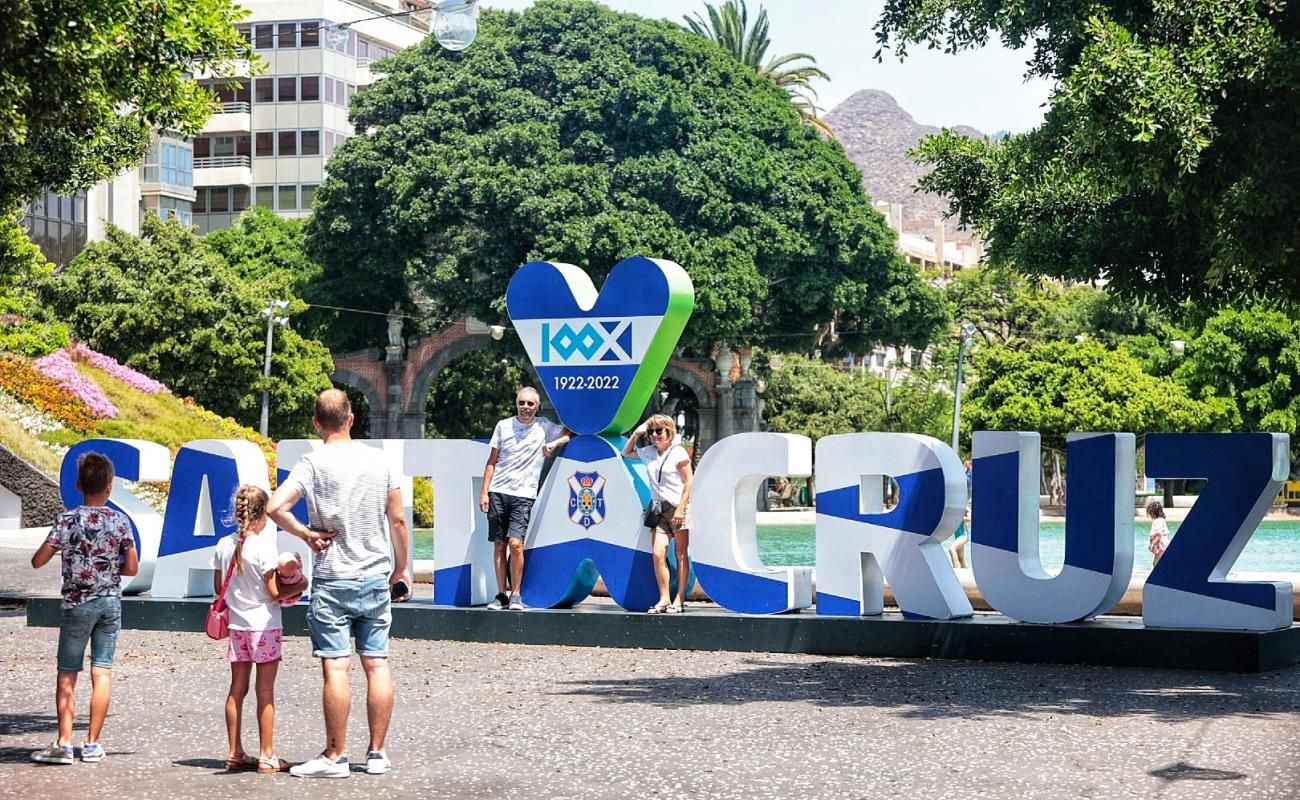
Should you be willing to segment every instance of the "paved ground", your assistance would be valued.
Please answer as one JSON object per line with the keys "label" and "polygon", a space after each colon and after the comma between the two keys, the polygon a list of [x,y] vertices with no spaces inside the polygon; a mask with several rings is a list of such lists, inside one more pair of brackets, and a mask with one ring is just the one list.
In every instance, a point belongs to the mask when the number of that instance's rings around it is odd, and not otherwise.
{"label": "paved ground", "polygon": [[[223,646],[193,633],[125,631],[119,643],[114,700],[104,739],[109,758],[97,765],[46,766],[29,763],[29,752],[53,739],[53,659],[57,629],[25,627],[20,610],[0,611],[0,798],[98,795],[139,798],[314,797],[544,798],[1037,798],[1294,798],[1300,795],[1300,667],[1264,675],[757,654],[623,650],[397,641],[393,650],[399,697],[389,747],[396,769],[382,778],[357,773],[345,781],[305,781],[287,776],[229,775],[220,770],[225,748],[221,709],[228,678]],[[292,761],[305,760],[320,748],[319,677],[306,640],[290,637],[279,683],[279,753]],[[20,550],[0,550],[0,592],[50,593],[58,573],[32,572]],[[354,760],[364,757],[364,715],[353,714],[348,748]],[[78,741],[83,732],[87,693],[79,692]],[[357,700],[363,685],[354,671]]]}

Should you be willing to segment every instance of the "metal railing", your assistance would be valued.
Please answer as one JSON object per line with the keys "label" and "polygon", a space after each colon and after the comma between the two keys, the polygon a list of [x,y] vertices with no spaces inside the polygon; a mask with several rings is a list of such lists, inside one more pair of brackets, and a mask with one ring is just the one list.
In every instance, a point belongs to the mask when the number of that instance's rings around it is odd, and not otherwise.
{"label": "metal railing", "polygon": [[238,155],[234,156],[210,157],[194,158],[193,165],[195,169],[203,169],[233,167],[251,167],[251,158],[247,155]]}
{"label": "metal railing", "polygon": [[226,102],[220,103],[216,113],[221,114],[250,113],[251,106],[249,102],[238,101],[240,102]]}

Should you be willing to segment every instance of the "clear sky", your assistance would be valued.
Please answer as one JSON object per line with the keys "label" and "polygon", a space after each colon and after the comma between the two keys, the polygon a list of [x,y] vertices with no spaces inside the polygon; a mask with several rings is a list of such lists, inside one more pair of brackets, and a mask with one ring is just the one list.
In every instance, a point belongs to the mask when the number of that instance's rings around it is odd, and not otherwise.
{"label": "clear sky", "polygon": [[[1050,85],[1042,80],[1024,81],[1027,51],[1010,51],[994,43],[984,49],[951,56],[938,51],[915,50],[903,63],[888,53],[880,64],[872,58],[877,48],[872,29],[884,4],[881,0],[748,0],[751,18],[761,4],[768,11],[772,44],[767,55],[808,52],[833,79],[829,82],[815,81],[820,106],[827,111],[859,89],[872,88],[887,91],[920,123],[937,126],[970,125],[987,134],[1002,130],[1022,132],[1040,124]],[[704,0],[604,0],[604,4],[615,9],[680,22],[684,16],[704,11]],[[531,5],[533,0],[482,0],[486,7],[519,10]],[[711,0],[718,7],[723,0]]]}

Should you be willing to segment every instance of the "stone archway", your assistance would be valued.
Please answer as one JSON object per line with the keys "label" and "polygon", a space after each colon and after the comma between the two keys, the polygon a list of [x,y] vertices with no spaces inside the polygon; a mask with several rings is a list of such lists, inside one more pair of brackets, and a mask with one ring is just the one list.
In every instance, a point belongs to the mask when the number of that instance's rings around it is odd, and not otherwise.
{"label": "stone archway", "polygon": [[[369,409],[369,429],[373,438],[381,438],[385,429],[383,396],[380,390],[383,385],[382,362],[376,359],[374,351],[366,350],[335,357],[335,368],[331,374],[331,380],[337,384],[343,384],[360,392],[366,399]],[[355,371],[355,367],[361,367],[361,372]]]}
{"label": "stone archway", "polygon": [[[486,326],[465,317],[430,335],[408,339],[404,354],[401,347],[376,348],[337,355],[332,379],[361,391],[369,402],[372,438],[423,438],[426,419],[425,407],[428,395],[440,372],[459,356],[491,346],[493,341]],[[738,366],[728,371],[727,380],[719,380],[713,360],[701,358],[673,358],[662,375],[686,387],[696,398],[699,427],[695,451],[700,455],[721,437],[734,433],[760,429],[753,380],[741,374]],[[520,357],[518,361],[528,374],[542,397],[543,411],[554,411],[546,391],[531,363]]]}

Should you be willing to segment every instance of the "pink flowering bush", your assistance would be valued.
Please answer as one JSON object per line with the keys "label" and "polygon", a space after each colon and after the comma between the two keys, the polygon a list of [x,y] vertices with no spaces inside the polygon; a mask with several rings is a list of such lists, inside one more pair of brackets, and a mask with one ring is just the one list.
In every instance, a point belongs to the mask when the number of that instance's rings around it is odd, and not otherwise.
{"label": "pink flowering bush", "polygon": [[115,419],[119,411],[95,383],[81,374],[67,351],[61,349],[35,361],[34,365],[41,374],[56,382],[67,391],[84,403],[93,416],[103,419]]}
{"label": "pink flowering bush", "polygon": [[162,383],[121,364],[113,358],[93,350],[81,343],[75,341],[67,348],[73,360],[86,363],[108,374],[135,389],[147,394],[169,393],[169,389]]}

